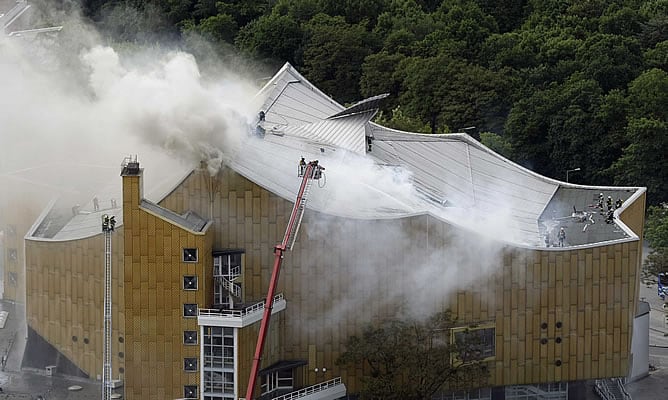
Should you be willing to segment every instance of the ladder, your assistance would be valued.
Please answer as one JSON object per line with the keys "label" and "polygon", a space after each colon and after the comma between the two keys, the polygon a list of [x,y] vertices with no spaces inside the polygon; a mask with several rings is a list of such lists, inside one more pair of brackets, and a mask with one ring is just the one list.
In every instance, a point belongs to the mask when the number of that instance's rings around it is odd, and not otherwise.
{"label": "ladder", "polygon": [[102,386],[102,400],[111,400],[112,385],[112,381],[111,377],[112,373],[111,364],[112,348],[112,265],[112,244],[111,237],[114,223],[110,223],[109,216],[103,215],[103,220],[102,227],[104,239],[104,296],[103,335],[103,363]]}

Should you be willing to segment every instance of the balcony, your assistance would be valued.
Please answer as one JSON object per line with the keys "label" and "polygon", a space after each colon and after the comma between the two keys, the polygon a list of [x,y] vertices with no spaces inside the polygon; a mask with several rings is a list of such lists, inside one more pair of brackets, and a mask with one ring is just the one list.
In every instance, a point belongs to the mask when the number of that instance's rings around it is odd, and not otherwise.
{"label": "balcony", "polygon": [[[265,307],[265,301],[264,300],[244,308],[238,309],[198,309],[198,325],[203,326],[216,326],[225,327],[242,328],[261,320]],[[273,297],[274,299],[272,310],[272,316],[286,308],[286,301],[282,293]]]}
{"label": "balcony", "polygon": [[346,394],[346,388],[339,377],[311,386],[274,398],[273,400],[333,400],[343,398]]}

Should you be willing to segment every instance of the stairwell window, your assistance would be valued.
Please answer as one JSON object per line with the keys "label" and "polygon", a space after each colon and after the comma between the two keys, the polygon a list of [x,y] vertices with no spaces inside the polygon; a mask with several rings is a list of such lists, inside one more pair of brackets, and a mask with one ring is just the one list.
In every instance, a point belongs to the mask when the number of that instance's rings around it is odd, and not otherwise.
{"label": "stairwell window", "polygon": [[198,260],[198,249],[196,248],[184,248],[183,251],[183,262],[197,262]]}

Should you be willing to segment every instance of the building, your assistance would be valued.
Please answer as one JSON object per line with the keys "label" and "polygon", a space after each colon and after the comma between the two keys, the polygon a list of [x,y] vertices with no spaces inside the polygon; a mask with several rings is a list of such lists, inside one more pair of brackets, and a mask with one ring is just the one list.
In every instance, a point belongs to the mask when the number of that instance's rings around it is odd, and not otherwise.
{"label": "building", "polygon": [[[383,95],[344,108],[317,89],[287,63],[257,95],[259,115],[216,172],[202,166],[184,174],[175,169],[170,190],[150,202],[143,191],[143,172],[136,159],[125,160],[121,170],[120,202],[99,208],[52,203],[25,236],[26,306],[29,340],[24,362],[32,366],[58,365],[58,369],[94,378],[102,373],[102,288],[103,243],[99,217],[113,213],[119,221],[113,237],[113,367],[126,399],[165,399],[174,398],[237,399],[245,394],[273,259],[272,247],[282,239],[298,188],[297,160],[318,160],[325,168],[325,178],[312,186],[297,243],[285,259],[260,373],[263,398],[315,385],[309,399],[333,399],[359,392],[364,371],[361,367],[335,364],[347,338],[368,324],[399,315],[423,316],[445,308],[453,311],[464,328],[483,329],[488,344],[490,376],[485,389],[472,398],[513,398],[550,392],[551,398],[581,398],[585,380],[626,376],[633,367],[631,347],[637,304],[645,198],[645,188],[580,186],[544,178],[499,156],[465,134],[425,135],[393,131],[370,122]],[[600,194],[623,203],[608,214],[606,205],[597,206]]]}

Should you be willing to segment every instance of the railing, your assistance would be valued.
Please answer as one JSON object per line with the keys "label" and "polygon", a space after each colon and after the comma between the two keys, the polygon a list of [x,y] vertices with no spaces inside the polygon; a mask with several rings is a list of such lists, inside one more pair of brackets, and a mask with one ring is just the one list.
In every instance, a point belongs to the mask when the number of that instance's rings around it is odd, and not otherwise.
{"label": "railing", "polygon": [[221,282],[223,287],[226,289],[236,297],[239,298],[241,297],[241,286],[238,284],[230,281],[224,276],[216,276],[215,278]]}
{"label": "railing", "polygon": [[342,384],[341,377],[338,377],[333,379],[311,386],[292,392],[286,394],[275,398],[272,400],[291,400],[306,396],[317,392],[322,391],[335,386]]}
{"label": "railing", "polygon": [[602,399],[607,400],[632,400],[631,396],[626,390],[621,379],[619,378],[613,378],[611,379],[600,379],[595,381],[595,391]]}
{"label": "railing", "polygon": [[[264,310],[265,304],[264,300],[240,310],[228,309],[230,310],[210,309],[199,309],[198,312],[200,316],[214,316],[237,317],[242,317],[247,315],[253,313]],[[275,295],[274,298],[274,302],[276,302],[285,299],[282,293]]]}

